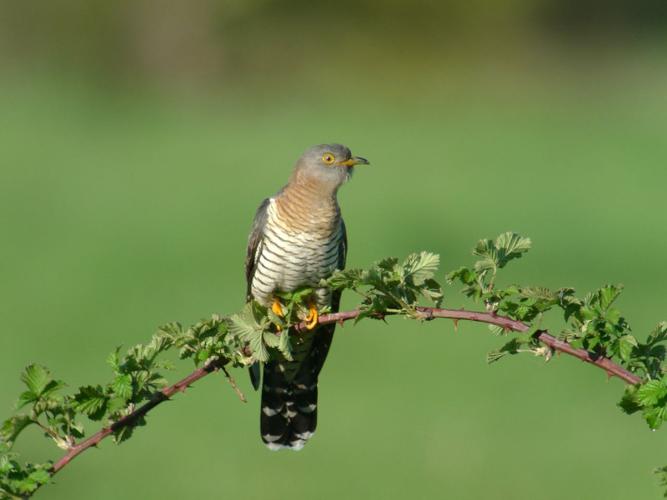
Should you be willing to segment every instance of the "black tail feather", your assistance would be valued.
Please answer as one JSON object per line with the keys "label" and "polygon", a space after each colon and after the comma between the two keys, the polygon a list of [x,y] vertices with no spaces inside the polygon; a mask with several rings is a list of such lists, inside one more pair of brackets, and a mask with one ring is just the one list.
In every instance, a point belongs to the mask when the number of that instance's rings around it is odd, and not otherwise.
{"label": "black tail feather", "polygon": [[[276,450],[284,448],[300,450],[314,433],[317,425],[318,381],[319,374],[326,358],[332,341],[335,324],[322,326],[313,332],[304,333],[313,336],[295,343],[295,361],[278,360],[269,362],[264,365],[262,385],[262,399],[260,417],[260,429],[263,442],[271,449]],[[336,297],[336,307],[339,302]]]}
{"label": "black tail feather", "polygon": [[301,377],[296,377],[290,382],[285,375],[283,363],[279,362],[268,362],[264,368],[260,422],[260,429],[263,442],[271,449],[277,450],[282,448],[301,449],[313,434],[317,423],[317,380],[304,384]]}

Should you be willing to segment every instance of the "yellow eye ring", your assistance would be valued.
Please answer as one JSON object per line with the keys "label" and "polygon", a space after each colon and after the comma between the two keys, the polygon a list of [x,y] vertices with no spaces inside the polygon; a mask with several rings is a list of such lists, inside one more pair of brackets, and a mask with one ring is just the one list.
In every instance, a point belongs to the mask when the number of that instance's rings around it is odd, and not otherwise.
{"label": "yellow eye ring", "polygon": [[335,159],[334,155],[331,153],[326,153],[322,156],[322,160],[325,164],[330,165],[334,163]]}

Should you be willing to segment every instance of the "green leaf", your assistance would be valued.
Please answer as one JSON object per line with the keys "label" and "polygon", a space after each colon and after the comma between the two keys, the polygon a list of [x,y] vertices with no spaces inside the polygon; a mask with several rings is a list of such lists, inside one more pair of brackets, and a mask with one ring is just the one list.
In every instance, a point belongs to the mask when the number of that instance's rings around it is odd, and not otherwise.
{"label": "green leaf", "polygon": [[482,273],[491,270],[495,271],[498,266],[499,260],[496,248],[492,240],[486,239],[479,241],[473,251],[473,254],[483,258],[475,263],[474,268],[478,273]]}
{"label": "green leaf", "polygon": [[654,407],[644,411],[644,417],[648,424],[651,429],[654,430],[659,429],[667,416],[667,410],[663,407]]}
{"label": "green leaf", "polygon": [[491,240],[487,239],[480,240],[473,251],[473,254],[483,258],[475,263],[475,270],[479,272],[484,272],[490,270],[494,271],[505,266],[510,261],[521,257],[523,253],[527,252],[531,246],[531,239],[522,237],[516,233],[508,232],[502,234],[496,238],[495,242]]}
{"label": "green leaf", "polygon": [[557,299],[557,294],[547,288],[541,287],[521,287],[518,291],[521,297],[532,300],[542,302],[555,302]]}
{"label": "green leaf", "polygon": [[441,288],[439,283],[433,279],[426,279],[420,289],[423,295],[434,303],[436,307],[440,307],[442,303],[444,295]]}
{"label": "green leaf", "polygon": [[16,406],[17,409],[20,409],[27,405],[35,402],[39,400],[39,396],[31,391],[25,391],[20,394]]}
{"label": "green leaf", "polygon": [[498,361],[507,355],[512,355],[517,354],[523,343],[519,337],[515,337],[510,340],[506,343],[497,351],[492,351],[487,354],[486,360],[488,364],[490,364]]}
{"label": "green leaf", "polygon": [[124,400],[129,400],[132,396],[132,378],[129,374],[125,374],[116,377],[112,383],[111,388],[115,395],[120,398]]}
{"label": "green leaf", "polygon": [[403,276],[404,280],[411,279],[415,285],[421,285],[427,280],[433,278],[440,264],[440,259],[439,255],[433,253],[422,251],[423,252],[410,254],[403,263]]}
{"label": "green leaf", "polygon": [[237,336],[248,344],[253,354],[254,359],[264,362],[269,360],[269,353],[264,343],[263,335],[264,329],[255,320],[252,313],[252,305],[248,304],[241,313],[230,317],[230,333]]}
{"label": "green leaf", "polygon": [[0,428],[0,439],[10,447],[11,447],[24,429],[35,422],[32,418],[26,415],[17,415],[5,420]]}
{"label": "green leaf", "polygon": [[463,266],[456,270],[452,271],[446,275],[446,279],[448,283],[452,283],[457,280],[458,280],[465,284],[469,285],[475,283],[477,279],[477,273],[467,267]]}
{"label": "green leaf", "polygon": [[35,364],[28,365],[21,376],[21,379],[32,393],[38,396],[42,394],[42,392],[47,386],[51,380],[50,372],[43,366]]}
{"label": "green leaf", "polygon": [[667,387],[663,380],[649,380],[649,381],[640,386],[637,391],[637,399],[642,406],[652,406],[658,404],[661,400],[667,396]]}
{"label": "green leaf", "polygon": [[666,341],[667,339],[667,322],[660,322],[654,329],[650,334],[647,340],[647,344],[654,344]]}
{"label": "green leaf", "polygon": [[51,477],[48,471],[44,469],[39,469],[30,473],[28,477],[37,484],[41,485],[45,484],[49,481]]}
{"label": "green leaf", "polygon": [[637,388],[634,386],[626,386],[626,389],[623,395],[621,400],[617,405],[627,414],[632,414],[642,409],[642,407],[637,400]]}
{"label": "green leaf", "polygon": [[599,289],[598,293],[599,299],[599,304],[602,310],[605,311],[610,307],[619,296],[622,293],[623,285],[607,285]]}
{"label": "green leaf", "polygon": [[628,361],[631,357],[634,349],[639,345],[635,337],[631,335],[625,335],[619,338],[619,355],[624,361]]}
{"label": "green leaf", "polygon": [[104,415],[106,411],[109,399],[102,387],[98,385],[99,386],[86,386],[79,388],[79,392],[74,397],[74,406],[76,410],[87,415],[91,420],[100,420]]}
{"label": "green leaf", "polygon": [[531,248],[531,242],[530,238],[525,238],[515,233],[507,232],[497,237],[495,244],[498,251],[498,267],[501,268],[505,266],[510,260],[519,258]]}
{"label": "green leaf", "polygon": [[114,373],[120,373],[120,363],[121,357],[120,353],[121,349],[121,346],[118,346],[107,358],[107,363],[112,369]]}
{"label": "green leaf", "polygon": [[501,326],[496,325],[492,324],[488,324],[487,326],[489,330],[493,335],[500,336],[506,333],[505,329]]}

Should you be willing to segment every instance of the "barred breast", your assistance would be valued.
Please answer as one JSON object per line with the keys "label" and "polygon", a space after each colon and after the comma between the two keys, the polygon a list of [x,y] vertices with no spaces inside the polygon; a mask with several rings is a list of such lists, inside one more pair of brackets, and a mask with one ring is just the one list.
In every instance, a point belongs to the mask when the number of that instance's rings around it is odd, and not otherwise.
{"label": "barred breast", "polygon": [[[316,287],[320,280],[327,277],[336,269],[339,258],[339,249],[343,235],[342,224],[337,206],[312,208],[306,213],[296,214],[298,208],[286,200],[271,198],[267,210],[267,218],[262,238],[255,256],[255,272],[252,279],[251,292],[255,300],[266,306],[271,305],[274,290],[289,292],[303,286],[311,286]],[[322,306],[330,304],[330,292],[326,289],[317,289],[317,297],[318,305]]]}

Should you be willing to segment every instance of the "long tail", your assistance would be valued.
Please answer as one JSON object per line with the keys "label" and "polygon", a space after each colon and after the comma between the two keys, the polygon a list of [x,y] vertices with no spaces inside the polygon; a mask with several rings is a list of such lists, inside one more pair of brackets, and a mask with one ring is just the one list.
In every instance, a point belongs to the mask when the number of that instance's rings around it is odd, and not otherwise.
{"label": "long tail", "polygon": [[313,332],[306,333],[307,337],[293,343],[294,361],[281,360],[268,362],[264,367],[260,421],[260,429],[263,442],[272,450],[287,448],[299,451],[315,432],[317,421],[318,378],[330,347],[334,332],[335,324],[324,326]]}
{"label": "long tail", "polygon": [[285,372],[285,362],[268,362],[264,368],[260,422],[261,438],[268,448],[274,450],[285,448],[300,450],[314,433],[317,423],[317,374],[313,378],[311,373],[305,374],[300,373],[290,381]]}

